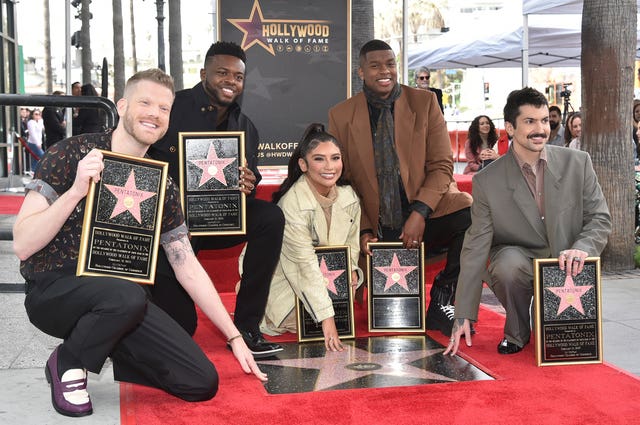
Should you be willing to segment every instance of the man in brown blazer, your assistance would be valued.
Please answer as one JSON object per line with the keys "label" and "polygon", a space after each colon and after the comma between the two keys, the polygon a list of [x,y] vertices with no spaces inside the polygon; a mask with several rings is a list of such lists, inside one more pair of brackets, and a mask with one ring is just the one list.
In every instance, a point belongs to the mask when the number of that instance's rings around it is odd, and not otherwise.
{"label": "man in brown blazer", "polygon": [[360,51],[359,75],[363,82],[363,91],[329,110],[329,132],[336,137],[343,146],[344,175],[362,199],[361,232],[361,252],[370,255],[366,243],[380,241],[402,241],[405,247],[414,248],[425,242],[426,247],[446,247],[448,251],[446,268],[434,280],[426,322],[427,329],[438,329],[450,336],[452,324],[453,296],[460,268],[460,254],[464,233],[470,224],[471,195],[459,191],[453,178],[453,159],[446,125],[434,93],[401,85],[397,81],[397,70],[395,54],[386,42],[373,40],[366,43]]}
{"label": "man in brown blazer", "polygon": [[520,351],[530,340],[530,307],[533,294],[533,259],[558,257],[560,268],[573,276],[580,273],[588,256],[599,256],[606,244],[611,228],[611,220],[608,208],[588,153],[547,144],[550,132],[548,103],[543,94],[531,88],[525,88],[510,93],[504,111],[505,129],[513,139],[509,151],[473,177],[474,202],[471,210],[472,224],[465,236],[461,259],[462,267],[457,288],[453,332],[446,353],[457,353],[461,336],[466,334],[466,344],[471,345],[470,322],[477,320],[483,280],[487,282],[506,311],[504,337],[497,347],[499,354],[512,354]]}

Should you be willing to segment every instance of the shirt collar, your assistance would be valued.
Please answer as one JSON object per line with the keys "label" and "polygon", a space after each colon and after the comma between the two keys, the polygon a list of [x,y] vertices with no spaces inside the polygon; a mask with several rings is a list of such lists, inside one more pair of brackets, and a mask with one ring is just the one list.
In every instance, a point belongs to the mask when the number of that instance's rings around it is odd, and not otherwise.
{"label": "shirt collar", "polygon": [[[526,163],[518,156],[514,148],[513,147],[513,142],[510,147],[511,150],[518,165],[521,170],[523,169]],[[541,160],[543,164],[546,164],[547,160],[547,155],[546,144],[545,146],[541,152],[540,155],[539,159],[536,165],[540,164]]]}

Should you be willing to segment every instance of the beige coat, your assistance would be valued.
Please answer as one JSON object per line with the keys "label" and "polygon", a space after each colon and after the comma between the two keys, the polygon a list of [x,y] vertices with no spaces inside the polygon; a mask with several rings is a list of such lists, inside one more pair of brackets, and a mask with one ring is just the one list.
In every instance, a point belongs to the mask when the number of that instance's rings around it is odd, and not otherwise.
{"label": "beige coat", "polygon": [[360,207],[358,198],[350,186],[337,186],[338,195],[331,212],[331,226],[328,233],[326,220],[322,209],[308,185],[303,175],[281,199],[278,204],[283,211],[285,218],[284,236],[280,260],[272,280],[265,315],[268,321],[263,321],[262,329],[268,333],[273,333],[275,328],[265,329],[266,324],[280,326],[289,315],[295,312],[296,295],[303,301],[308,312],[319,322],[334,315],[332,303],[325,286],[314,249],[321,246],[348,245],[351,249],[351,262],[353,270],[358,270]]}

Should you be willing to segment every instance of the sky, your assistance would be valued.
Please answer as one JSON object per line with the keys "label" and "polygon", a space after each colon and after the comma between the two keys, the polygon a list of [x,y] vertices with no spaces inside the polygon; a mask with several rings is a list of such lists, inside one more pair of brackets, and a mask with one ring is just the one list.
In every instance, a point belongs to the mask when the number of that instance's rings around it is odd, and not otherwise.
{"label": "sky", "polygon": [[[204,52],[213,40],[213,0],[182,0],[183,46],[186,55],[191,51]],[[24,57],[44,57],[43,38],[43,29],[44,15],[42,7],[43,0],[19,0],[16,7],[18,31],[18,41],[23,47]],[[139,61],[149,60],[152,65],[157,65],[157,13],[155,0],[133,0],[135,9],[136,50]],[[101,64],[104,56],[109,62],[113,63],[113,46],[112,3],[107,0],[93,0],[89,6],[94,18],[90,20],[91,32],[91,44],[94,63]],[[65,20],[64,13],[66,0],[49,0],[50,8],[52,64],[54,68],[62,65],[65,53]],[[129,9],[131,0],[121,0],[123,12],[124,40],[125,57],[131,57],[130,24]],[[81,21],[74,18],[78,10],[71,6],[71,34],[80,29]],[[168,7],[165,0],[164,15],[165,48],[168,53]],[[72,46],[71,54],[73,59],[76,49]],[[168,65],[168,56],[165,61]]]}

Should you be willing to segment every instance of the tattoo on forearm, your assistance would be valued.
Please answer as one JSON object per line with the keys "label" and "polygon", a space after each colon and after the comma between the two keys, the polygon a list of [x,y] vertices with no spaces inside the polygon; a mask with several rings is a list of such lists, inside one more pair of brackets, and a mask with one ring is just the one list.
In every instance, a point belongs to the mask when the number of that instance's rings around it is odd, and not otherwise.
{"label": "tattoo on forearm", "polygon": [[166,250],[168,261],[174,266],[181,266],[185,264],[187,257],[189,253],[193,254],[193,252],[188,238],[184,237],[168,245]]}
{"label": "tattoo on forearm", "polygon": [[454,323],[452,329],[452,334],[456,333],[459,330],[463,328],[464,320],[465,319],[460,318],[456,318],[455,320],[454,318]]}

